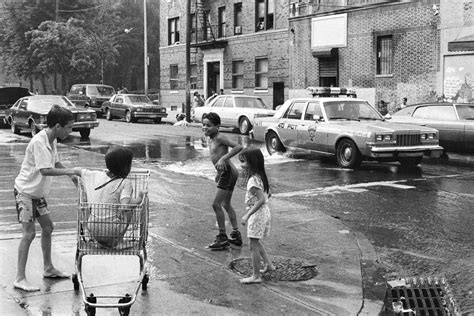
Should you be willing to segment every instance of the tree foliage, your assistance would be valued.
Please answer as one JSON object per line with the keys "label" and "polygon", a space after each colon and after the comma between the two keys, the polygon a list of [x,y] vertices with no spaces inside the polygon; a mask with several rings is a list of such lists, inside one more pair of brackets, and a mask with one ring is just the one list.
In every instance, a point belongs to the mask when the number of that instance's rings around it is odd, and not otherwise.
{"label": "tree foliage", "polygon": [[26,3],[6,5],[5,14],[0,19],[0,58],[3,62],[5,71],[25,79],[42,79],[60,74],[63,81],[63,87],[75,82],[98,82],[102,80],[112,85],[123,85],[136,80],[136,74],[143,73],[143,28],[142,7],[135,3],[111,2],[93,5],[88,1],[61,0],[59,14],[55,15],[54,1],[38,6]]}

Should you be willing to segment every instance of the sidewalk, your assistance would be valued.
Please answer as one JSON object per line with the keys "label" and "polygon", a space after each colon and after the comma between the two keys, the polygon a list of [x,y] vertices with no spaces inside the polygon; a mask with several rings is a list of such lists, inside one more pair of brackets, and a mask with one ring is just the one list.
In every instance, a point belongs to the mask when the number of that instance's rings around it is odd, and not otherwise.
{"label": "sidewalk", "polygon": [[[299,260],[309,265],[315,265],[318,273],[315,278],[305,281],[291,282],[287,281],[265,282],[260,285],[243,285],[238,282],[241,277],[228,267],[233,259],[250,257],[247,240],[243,246],[222,252],[212,252],[204,248],[214,237],[217,232],[214,227],[215,217],[209,207],[216,185],[210,180],[151,168],[150,191],[150,221],[148,249],[151,279],[146,292],[139,291],[137,302],[132,306],[131,315],[191,315],[245,315],[249,314],[270,315],[374,315],[381,311],[383,302],[364,299],[363,286],[371,276],[362,274],[370,270],[375,255],[369,242],[362,236],[350,231],[337,220],[313,209],[275,199],[271,203],[274,220],[272,224],[272,238],[265,242],[269,255],[275,260]],[[20,239],[11,193],[11,186],[27,144],[14,141],[16,135],[11,138],[0,138],[0,195],[2,215],[0,224],[1,296],[0,306],[4,315],[85,315],[80,293],[74,292],[71,280],[48,280],[41,277],[42,264],[38,226],[37,240],[32,243],[27,271],[31,282],[40,285],[41,292],[26,293],[12,288],[16,267],[16,250]],[[136,262],[120,262],[124,258],[85,256],[83,275],[89,291],[99,294],[133,289],[133,280],[139,270]],[[53,257],[59,268],[70,272],[74,272],[75,232],[71,223],[56,222],[56,232],[53,238]],[[48,200],[53,213],[66,206],[74,211],[76,191],[65,176],[52,191]],[[67,165],[73,161],[78,165],[97,168],[103,160],[102,155],[62,146],[60,152]],[[235,205],[244,200],[244,190],[237,188],[233,200]],[[97,309],[97,315],[118,314],[117,310]],[[148,165],[134,166],[150,169]]]}

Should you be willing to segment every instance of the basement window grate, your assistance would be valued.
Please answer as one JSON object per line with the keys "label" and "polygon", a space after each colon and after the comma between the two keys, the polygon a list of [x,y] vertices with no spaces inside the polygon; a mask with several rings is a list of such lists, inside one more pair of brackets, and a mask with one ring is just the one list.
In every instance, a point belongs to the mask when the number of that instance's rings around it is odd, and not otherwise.
{"label": "basement window grate", "polygon": [[447,282],[444,278],[430,277],[425,278],[421,277],[414,277],[410,278],[400,278],[393,280],[387,282],[387,287],[384,302],[384,310],[383,315],[430,316],[453,316],[461,315],[457,306],[451,290]]}

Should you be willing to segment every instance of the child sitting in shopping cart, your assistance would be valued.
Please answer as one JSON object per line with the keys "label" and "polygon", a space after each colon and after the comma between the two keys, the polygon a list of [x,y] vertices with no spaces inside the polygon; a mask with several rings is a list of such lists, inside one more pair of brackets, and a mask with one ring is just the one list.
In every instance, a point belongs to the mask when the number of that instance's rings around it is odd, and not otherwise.
{"label": "child sitting in shopping cart", "polygon": [[131,170],[133,154],[129,149],[121,146],[111,146],[105,154],[105,161],[107,169],[103,171],[91,170],[80,168],[74,168],[77,175],[81,177],[82,188],[86,195],[87,203],[89,204],[90,212],[87,222],[87,228],[93,238],[103,247],[112,248],[116,247],[122,240],[132,218],[134,208],[142,202],[143,198],[143,192],[133,192],[132,182],[127,178]]}

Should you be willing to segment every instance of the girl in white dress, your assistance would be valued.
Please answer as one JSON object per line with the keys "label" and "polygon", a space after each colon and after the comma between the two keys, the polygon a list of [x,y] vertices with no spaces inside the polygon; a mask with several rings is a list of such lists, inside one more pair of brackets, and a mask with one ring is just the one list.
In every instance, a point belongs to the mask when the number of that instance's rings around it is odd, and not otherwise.
{"label": "girl in white dress", "polygon": [[[269,185],[265,170],[263,153],[257,148],[250,147],[243,150],[239,155],[241,166],[247,176],[247,190],[245,199],[246,209],[246,214],[242,217],[241,222],[243,225],[247,225],[247,235],[250,241],[250,248],[253,266],[253,274],[249,277],[240,280],[242,284],[262,283],[262,273],[269,271],[275,270],[275,268],[270,260],[260,239],[269,235],[271,216],[270,209],[268,205],[269,191]],[[261,267],[261,258],[264,263],[264,268]]]}

